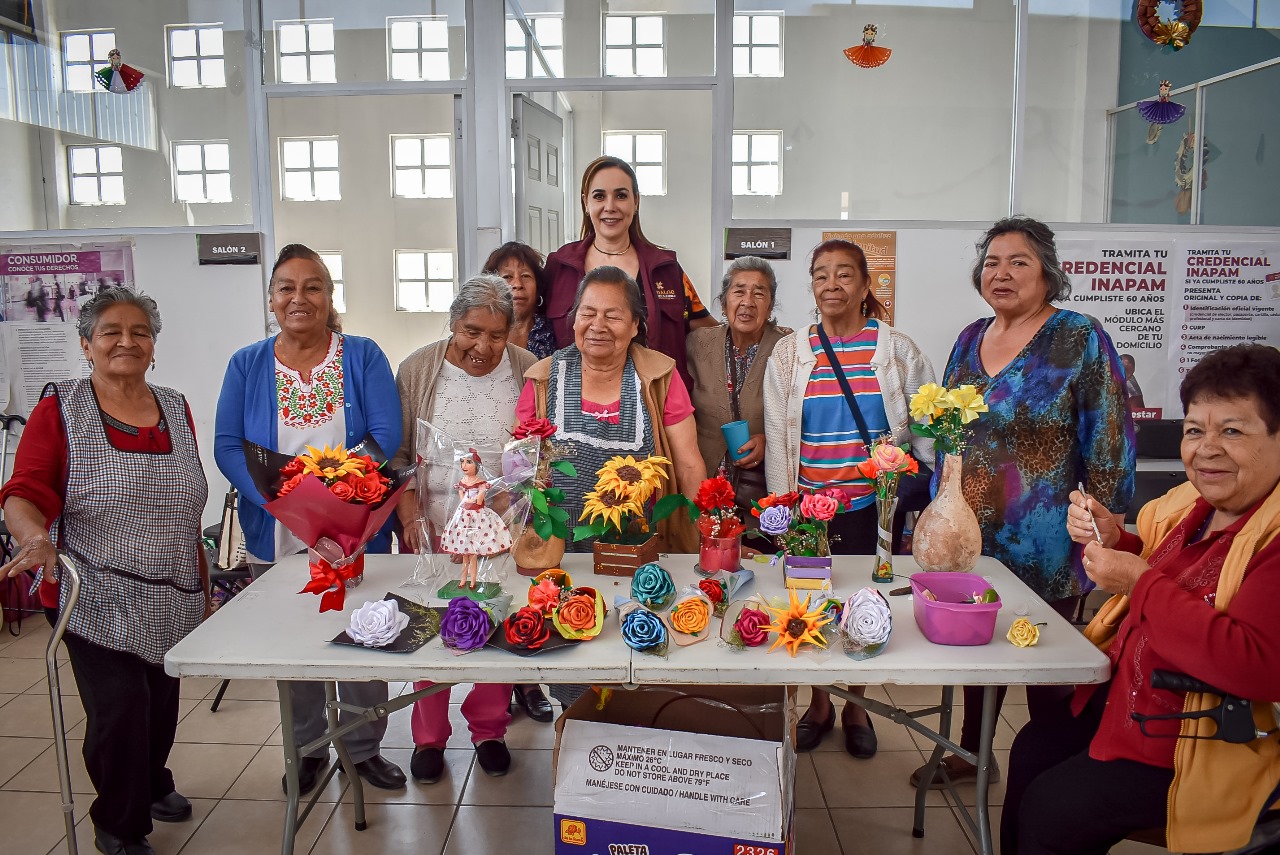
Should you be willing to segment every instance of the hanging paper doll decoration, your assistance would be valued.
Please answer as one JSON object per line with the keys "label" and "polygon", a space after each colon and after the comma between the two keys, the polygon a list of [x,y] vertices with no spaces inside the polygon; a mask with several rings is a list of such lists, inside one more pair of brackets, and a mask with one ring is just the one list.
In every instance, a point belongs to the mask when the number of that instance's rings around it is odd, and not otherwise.
{"label": "hanging paper doll decoration", "polygon": [[1153,144],[1158,140],[1163,125],[1175,123],[1186,114],[1186,107],[1170,100],[1171,85],[1168,80],[1161,80],[1159,86],[1159,95],[1157,99],[1138,102],[1137,109],[1142,118],[1150,123],[1147,140],[1148,144]]}
{"label": "hanging paper doll decoration", "polygon": [[115,93],[131,92],[143,81],[144,74],[130,66],[123,64],[121,54],[118,49],[113,48],[108,52],[109,67],[99,70],[95,75],[99,83],[106,89]]}
{"label": "hanging paper doll decoration", "polygon": [[883,65],[890,57],[893,50],[874,45],[878,32],[876,24],[867,24],[863,29],[863,44],[845,49],[843,53],[851,62],[860,67],[867,68],[873,68]]}
{"label": "hanging paper doll decoration", "polygon": [[1203,8],[1201,0],[1136,0],[1136,20],[1143,34],[1154,43],[1165,47],[1171,51],[1178,51],[1187,45],[1201,21]]}
{"label": "hanging paper doll decoration", "polygon": [[459,585],[475,588],[478,583],[478,557],[494,555],[509,550],[512,545],[511,533],[498,514],[484,505],[490,484],[479,476],[480,456],[474,449],[470,449],[459,460],[458,465],[462,475],[456,486],[461,505],[447,524],[440,542],[441,550],[462,556],[462,573]]}

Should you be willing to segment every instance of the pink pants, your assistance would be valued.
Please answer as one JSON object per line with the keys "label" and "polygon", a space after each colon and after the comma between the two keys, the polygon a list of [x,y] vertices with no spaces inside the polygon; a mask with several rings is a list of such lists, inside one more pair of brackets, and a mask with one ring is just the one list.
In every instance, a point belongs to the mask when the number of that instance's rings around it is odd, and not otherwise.
{"label": "pink pants", "polygon": [[[460,707],[468,723],[473,744],[488,740],[503,739],[510,720],[509,706],[512,699],[512,684],[475,684]],[[415,746],[444,748],[452,732],[448,711],[450,688],[433,694],[415,701],[412,714],[411,728]],[[428,681],[414,682],[415,691],[430,688],[434,684]]]}

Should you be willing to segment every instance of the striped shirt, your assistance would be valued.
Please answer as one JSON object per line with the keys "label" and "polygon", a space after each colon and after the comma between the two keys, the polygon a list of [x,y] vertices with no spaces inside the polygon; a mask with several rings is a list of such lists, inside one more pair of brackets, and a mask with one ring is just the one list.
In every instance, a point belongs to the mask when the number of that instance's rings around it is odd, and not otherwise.
{"label": "striped shirt", "polygon": [[[854,483],[858,477],[855,467],[868,456],[863,439],[849,410],[841,388],[815,329],[810,333],[809,343],[816,360],[807,385],[803,403],[798,484],[801,490],[815,490],[842,485],[852,500],[852,510],[874,504],[874,490],[868,482]],[[887,432],[889,427],[877,380],[871,363],[879,333],[877,321],[870,319],[862,331],[848,338],[829,336],[830,343],[849,383],[872,438]]]}

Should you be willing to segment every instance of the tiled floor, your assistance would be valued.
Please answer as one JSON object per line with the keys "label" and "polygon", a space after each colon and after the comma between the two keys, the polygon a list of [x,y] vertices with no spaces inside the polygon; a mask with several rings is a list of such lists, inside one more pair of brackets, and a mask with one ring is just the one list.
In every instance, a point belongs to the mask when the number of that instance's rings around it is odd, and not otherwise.
{"label": "tiled floor", "polygon": [[[552,726],[516,717],[507,736],[514,757],[511,774],[491,779],[476,767],[463,720],[456,704],[450,708],[455,731],[446,754],[448,773],[440,783],[388,793],[367,786],[369,828],[356,833],[350,804],[340,802],[347,782],[336,775],[299,836],[296,852],[320,855],[415,852],[472,855],[518,851],[523,855],[552,853],[550,750],[555,736]],[[278,853],[284,806],[279,782],[282,768],[275,684],[234,682],[217,714],[208,710],[217,680],[188,680],[183,682],[178,737],[170,763],[180,791],[192,799],[196,814],[190,822],[158,825],[150,840],[161,855],[249,855]],[[856,761],[844,753],[838,728],[815,752],[798,758],[796,796],[797,854],[802,855],[926,853],[966,855],[976,850],[959,821],[939,794],[930,794],[924,839],[911,837],[913,793],[906,778],[924,760],[923,741],[899,725],[877,720],[881,752],[871,761]],[[0,855],[36,855],[66,852],[43,657],[48,629],[32,620],[19,638],[0,634]],[[87,811],[93,795],[79,755],[84,718],[69,667],[60,670],[72,770],[80,852],[95,853]],[[1006,762],[1009,743],[1026,718],[1025,695],[1015,688],[1004,709],[995,744],[999,761]],[[383,754],[407,770],[412,747],[408,709],[392,715]],[[872,695],[903,706],[936,702],[937,690],[893,686],[870,690]],[[1120,855],[1143,855],[1161,850],[1127,843],[1113,851]],[[992,806],[1001,803],[1003,787],[992,790]],[[404,684],[394,684],[393,695],[404,691]]]}

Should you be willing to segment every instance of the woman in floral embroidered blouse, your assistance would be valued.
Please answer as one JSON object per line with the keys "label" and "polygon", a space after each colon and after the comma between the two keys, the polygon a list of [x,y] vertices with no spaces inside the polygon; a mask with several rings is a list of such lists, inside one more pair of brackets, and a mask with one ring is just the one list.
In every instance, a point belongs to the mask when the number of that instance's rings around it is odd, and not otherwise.
{"label": "woman in floral embroidered blouse", "polygon": [[[943,382],[948,388],[971,383],[982,393],[990,410],[968,426],[969,443],[964,453],[963,491],[981,526],[984,554],[998,559],[1059,612],[1069,619],[1088,586],[1078,555],[1065,528],[1070,492],[1082,481],[1095,502],[1122,513],[1133,495],[1135,459],[1134,429],[1126,404],[1123,369],[1111,340],[1096,319],[1051,305],[1070,296],[1070,282],[1058,261],[1053,233],[1046,225],[1024,216],[999,220],[980,240],[971,282],[994,311],[994,316],[975,321],[961,332],[950,354]],[[961,747],[977,752],[982,710],[982,689],[966,687]],[[953,756],[946,759],[951,779],[971,780],[977,775],[973,765]],[[1029,714],[1051,699],[1056,687],[1028,687]]]}
{"label": "woman in floral embroidered blouse", "polygon": [[[271,272],[270,305],[280,327],[280,334],[239,350],[230,360],[219,401],[216,420],[215,458],[220,469],[240,494],[239,515],[255,577],[277,561],[306,547],[263,509],[265,501],[248,474],[242,442],[246,439],[290,456],[321,445],[352,447],[370,435],[388,456],[400,447],[402,427],[399,397],[387,357],[371,339],[342,334],[332,299],[333,281],[319,254],[300,243],[283,248]],[[375,786],[394,789],[405,786],[404,773],[380,756],[379,745],[387,722],[364,725],[343,739],[362,777]],[[326,730],[322,683],[291,682],[299,746],[317,738]],[[365,708],[387,700],[386,683],[345,683],[340,686],[343,697]],[[302,793],[308,791],[327,762],[327,749],[323,755],[302,758],[299,774]],[[390,524],[366,546],[369,553],[390,552]]]}

